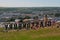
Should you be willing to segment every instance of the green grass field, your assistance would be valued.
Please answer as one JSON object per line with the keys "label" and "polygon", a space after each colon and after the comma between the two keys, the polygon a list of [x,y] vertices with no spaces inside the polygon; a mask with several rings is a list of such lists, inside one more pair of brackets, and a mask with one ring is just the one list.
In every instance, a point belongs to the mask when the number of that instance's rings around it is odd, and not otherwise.
{"label": "green grass field", "polygon": [[[38,30],[27,30],[15,31],[4,32],[0,32],[0,40],[60,40],[60,28],[42,28]],[[0,30],[2,30],[1,28]]]}

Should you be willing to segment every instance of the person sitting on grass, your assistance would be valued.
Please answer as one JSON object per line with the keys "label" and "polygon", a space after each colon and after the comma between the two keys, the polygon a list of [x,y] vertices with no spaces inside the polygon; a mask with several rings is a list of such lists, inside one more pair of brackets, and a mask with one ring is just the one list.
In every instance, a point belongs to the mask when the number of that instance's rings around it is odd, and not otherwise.
{"label": "person sitting on grass", "polygon": [[35,26],[36,28],[37,31],[39,28],[39,23],[37,21]]}

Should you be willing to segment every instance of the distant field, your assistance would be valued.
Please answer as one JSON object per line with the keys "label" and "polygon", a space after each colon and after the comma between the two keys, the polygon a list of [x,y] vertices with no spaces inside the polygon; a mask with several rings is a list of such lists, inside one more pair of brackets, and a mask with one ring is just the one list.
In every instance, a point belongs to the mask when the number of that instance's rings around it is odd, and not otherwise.
{"label": "distant field", "polygon": [[[15,31],[4,32],[0,32],[0,40],[60,40],[60,28],[42,28],[38,30],[27,30]],[[1,31],[3,30],[1,29],[0,29]]]}

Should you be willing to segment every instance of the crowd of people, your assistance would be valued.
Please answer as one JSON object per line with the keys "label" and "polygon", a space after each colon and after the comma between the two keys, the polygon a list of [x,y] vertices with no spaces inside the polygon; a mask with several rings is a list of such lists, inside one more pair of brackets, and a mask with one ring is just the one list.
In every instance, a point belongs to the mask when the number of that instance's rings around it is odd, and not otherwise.
{"label": "crowd of people", "polygon": [[[12,29],[16,30],[27,29],[28,30],[33,29],[37,30],[41,28],[42,26],[42,28],[47,27],[55,26],[55,24],[56,24],[54,20],[52,22],[52,20],[47,18],[47,15],[45,15],[43,19],[43,20],[34,19],[33,21],[29,21],[23,20],[25,21],[21,22],[18,20],[14,20],[17,22],[13,23],[6,23],[5,26],[5,30],[14,30]],[[58,25],[57,27],[59,27]]]}
{"label": "crowd of people", "polygon": [[11,29],[18,30],[25,29],[29,30],[32,29],[36,29],[36,30],[40,28],[40,27],[45,28],[43,27],[51,26],[52,25],[51,21],[49,21],[46,23],[43,22],[45,21],[42,21],[38,22],[25,22],[13,23],[7,23],[3,26],[5,26],[5,30],[13,30]]}

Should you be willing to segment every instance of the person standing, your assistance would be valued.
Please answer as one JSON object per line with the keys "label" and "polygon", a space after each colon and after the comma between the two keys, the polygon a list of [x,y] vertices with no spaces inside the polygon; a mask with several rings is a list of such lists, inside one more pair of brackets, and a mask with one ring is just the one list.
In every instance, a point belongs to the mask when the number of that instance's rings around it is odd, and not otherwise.
{"label": "person standing", "polygon": [[43,27],[44,29],[43,22],[42,20],[40,23],[40,27]]}
{"label": "person standing", "polygon": [[17,24],[15,22],[14,27],[15,31],[17,28]]}
{"label": "person standing", "polygon": [[30,28],[30,23],[27,23],[27,30],[31,29]]}
{"label": "person standing", "polygon": [[5,31],[8,31],[8,24],[5,24]]}
{"label": "person standing", "polygon": [[10,29],[12,29],[12,24],[9,25]]}
{"label": "person standing", "polygon": [[34,29],[34,22],[32,22],[32,26],[31,29]]}
{"label": "person standing", "polygon": [[48,26],[51,26],[51,21],[49,19],[48,24]]}
{"label": "person standing", "polygon": [[20,22],[18,27],[20,31],[22,28],[22,23]]}

